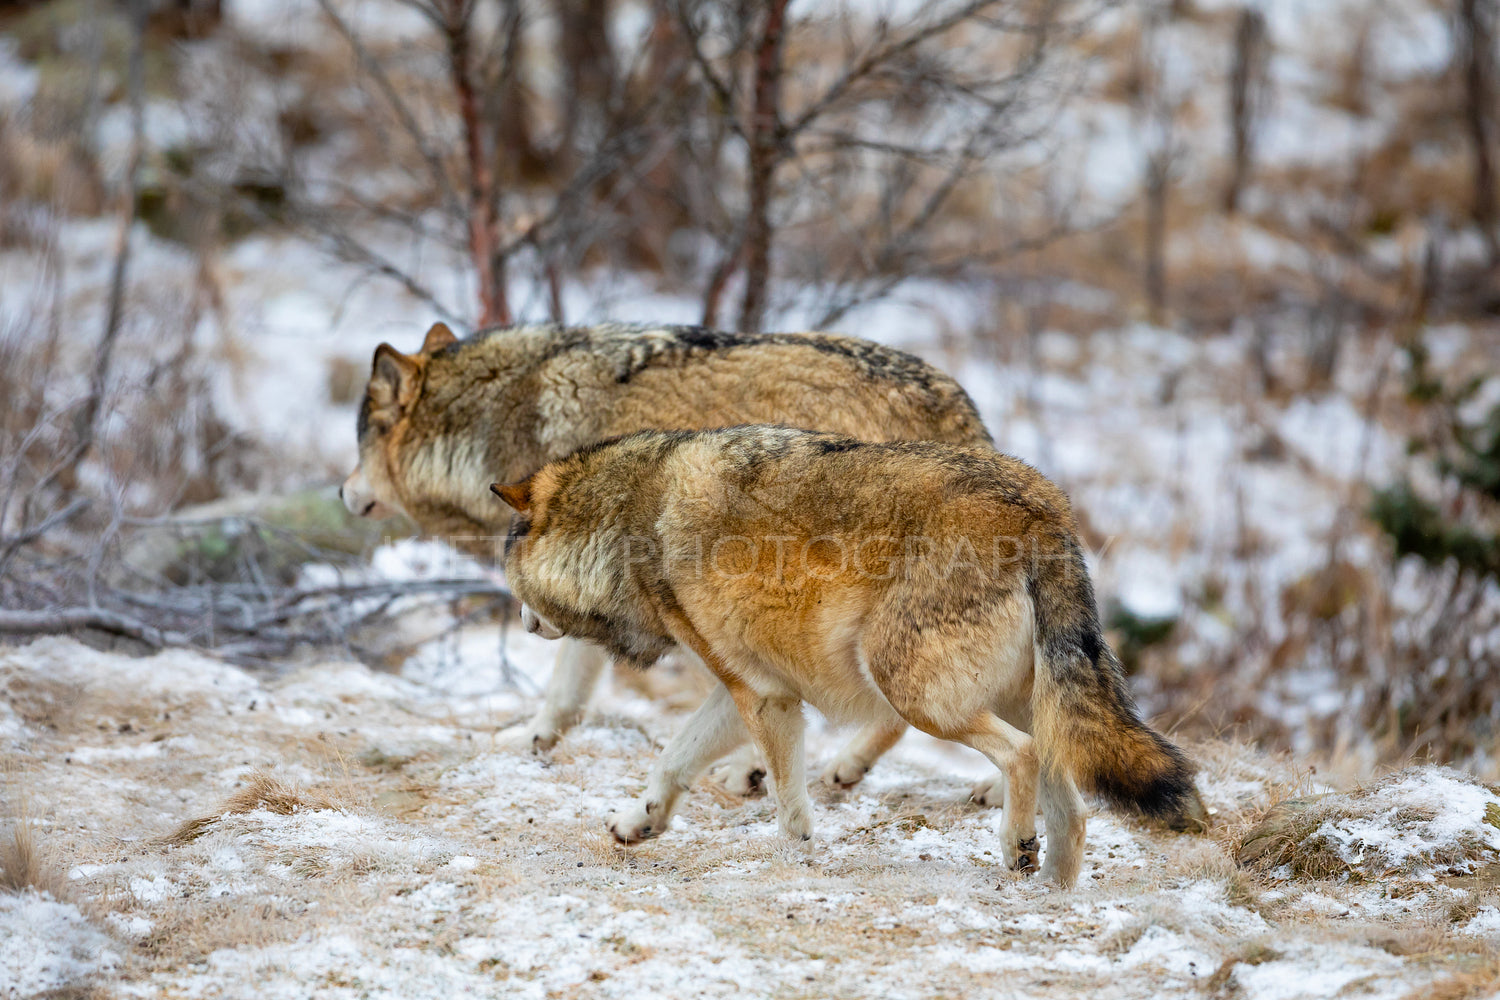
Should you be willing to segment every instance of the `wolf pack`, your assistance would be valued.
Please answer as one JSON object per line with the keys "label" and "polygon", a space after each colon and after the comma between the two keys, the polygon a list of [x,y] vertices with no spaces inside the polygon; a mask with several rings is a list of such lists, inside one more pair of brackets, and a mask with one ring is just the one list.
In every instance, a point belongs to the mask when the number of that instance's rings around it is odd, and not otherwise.
{"label": "wolf pack", "polygon": [[[1104,636],[1077,524],[1065,493],[1024,462],[998,452],[971,398],[952,378],[912,355],[857,338],[824,334],[737,334],[686,326],[524,325],[482,331],[462,340],[437,323],[414,355],[379,346],[358,418],[359,464],[340,490],[348,510],[365,518],[404,513],[424,531],[503,568],[528,630],[560,642],[544,700],[534,719],[503,734],[513,749],[544,754],[581,718],[606,663],[644,670],[668,653],[698,660],[718,683],[654,760],[642,796],[604,821],[625,845],[666,834],[683,797],[710,767],[730,790],[749,794],[768,776],[781,834],[810,842],[815,825],[804,754],[804,702],[859,731],[821,774],[825,785],[852,788],[910,727],[982,752],[997,772],[973,790],[976,803],[1002,806],[999,850],[1008,867],[1069,887],[1076,883],[1084,857],[1087,791],[1112,805],[1188,829],[1207,821],[1188,757],[1140,718],[1120,662]],[[1038,808],[1048,849],[1038,849]]]}

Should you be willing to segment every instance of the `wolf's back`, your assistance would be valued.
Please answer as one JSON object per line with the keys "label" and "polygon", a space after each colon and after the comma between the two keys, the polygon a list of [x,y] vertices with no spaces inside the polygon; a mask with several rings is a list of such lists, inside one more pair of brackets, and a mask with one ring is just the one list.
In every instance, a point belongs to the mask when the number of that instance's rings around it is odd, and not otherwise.
{"label": "wolf's back", "polygon": [[1117,657],[1104,641],[1086,565],[1075,539],[1067,534],[1057,539],[1059,549],[1036,560],[1028,580],[1034,609],[1036,667],[1032,701],[1035,739],[1044,768],[1061,768],[1080,785],[1119,805],[1159,818],[1201,818],[1202,807],[1194,786],[1192,765],[1177,747],[1140,720]]}
{"label": "wolf's back", "polygon": [[[537,343],[547,362],[567,370],[593,369],[594,394],[605,404],[608,427],[598,428],[602,437],[649,429],[688,429],[757,423],[774,423],[851,435],[866,440],[934,440],[954,444],[992,445],[971,397],[952,378],[916,356],[880,344],[833,334],[743,334],[686,326],[655,327],[608,324],[595,327],[555,329]],[[556,412],[566,420],[572,415],[565,406]]]}

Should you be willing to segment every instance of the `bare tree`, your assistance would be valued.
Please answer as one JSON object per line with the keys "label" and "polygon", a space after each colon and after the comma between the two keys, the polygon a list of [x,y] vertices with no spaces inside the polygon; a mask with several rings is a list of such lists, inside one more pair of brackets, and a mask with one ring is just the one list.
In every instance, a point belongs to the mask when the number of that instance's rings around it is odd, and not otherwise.
{"label": "bare tree", "polygon": [[[561,0],[538,8],[515,0],[404,0],[433,26],[424,51],[436,55],[445,79],[416,76],[410,54],[368,42],[329,0],[318,2],[353,57],[358,78],[380,113],[364,127],[379,129],[392,174],[406,172],[426,182],[407,208],[369,198],[337,177],[293,185],[303,192],[296,220],[316,231],[338,255],[395,282],[458,325],[491,325],[539,311],[563,321],[563,283],[585,268],[606,264],[662,269],[667,280],[700,281],[703,323],[754,330],[795,297],[824,325],[918,277],[963,278],[1066,229],[1057,213],[1045,213],[1048,225],[986,227],[986,217],[1025,216],[1021,204],[993,200],[1004,185],[1003,153],[1036,147],[1071,88],[1062,45],[1110,0],[944,0],[896,19],[877,19],[855,8],[797,10],[786,0],[654,0],[646,26],[633,41],[611,32],[608,0]],[[474,307],[449,302],[373,234],[394,226],[421,245],[434,241],[466,258],[477,292]],[[551,18],[562,81],[554,90],[530,86],[535,18]],[[710,253],[681,254],[694,239],[710,244]],[[544,294],[520,302],[515,283]],[[730,290],[738,297],[732,315],[723,315]]]}
{"label": "bare tree", "polygon": [[783,144],[787,141],[786,128],[780,117],[784,46],[788,0],[768,0],[755,46],[753,97],[747,130],[748,160],[748,201],[744,229],[745,289],[738,328],[748,331],[759,330],[764,322],[773,230],[770,216],[773,178]]}
{"label": "bare tree", "polygon": [[1152,321],[1160,323],[1165,318],[1167,305],[1166,237],[1168,224],[1167,213],[1170,193],[1184,150],[1177,134],[1177,120],[1184,98],[1165,77],[1162,29],[1170,11],[1167,5],[1155,4],[1147,12],[1138,55],[1138,85],[1133,109],[1144,143],[1143,198],[1144,202],[1143,275],[1144,290]]}
{"label": "bare tree", "polygon": [[1486,244],[1492,265],[1500,265],[1500,213],[1497,209],[1494,157],[1495,105],[1500,96],[1495,87],[1496,59],[1495,0],[1459,0],[1456,56],[1461,59],[1464,90],[1464,119],[1473,158],[1473,177],[1472,216]]}
{"label": "bare tree", "polygon": [[[672,179],[648,176],[669,155],[682,122],[699,112],[682,106],[681,70],[662,63],[675,49],[648,32],[634,52],[615,53],[608,30],[610,6],[605,0],[560,0],[544,10],[505,0],[492,9],[475,0],[401,0],[427,18],[446,77],[446,94],[420,78],[412,79],[401,51],[377,51],[329,0],[318,0],[323,13],[353,54],[360,83],[378,99],[394,130],[386,152],[395,164],[406,160],[431,179],[429,190],[446,223],[436,230],[420,209],[402,214],[336,184],[342,198],[314,200],[302,214],[340,256],[399,283],[448,318],[467,326],[509,324],[518,312],[512,283],[518,268],[529,267],[547,294],[547,312],[562,321],[562,276],[602,247],[607,255],[637,241],[633,225],[678,196]],[[458,232],[476,280],[478,309],[451,308],[408,267],[379,250],[369,236],[370,224],[399,226],[420,242],[449,244]],[[529,22],[545,15],[556,19],[558,59],[564,84],[554,95],[535,93],[528,85]]]}
{"label": "bare tree", "polygon": [[1252,169],[1254,133],[1258,115],[1263,109],[1268,81],[1267,67],[1269,52],[1265,16],[1257,7],[1243,7],[1236,21],[1233,60],[1228,89],[1231,144],[1230,154],[1231,174],[1224,193],[1224,211],[1232,215],[1238,211],[1241,194]]}
{"label": "bare tree", "polygon": [[[732,192],[699,220],[720,248],[703,293],[703,323],[719,321],[724,293],[736,276],[744,284],[737,324],[748,331],[763,327],[778,282],[816,292],[818,326],[833,322],[859,305],[888,294],[906,280],[924,275],[954,277],[1017,250],[967,219],[982,235],[955,241],[948,213],[956,197],[996,168],[999,153],[1032,144],[1055,116],[1039,110],[1068,92],[1062,74],[1049,73],[1063,40],[1085,22],[1079,5],[1061,2],[1023,3],[989,0],[932,4],[904,20],[864,20],[847,11],[793,20],[785,3],[735,5],[674,0],[674,12],[710,101],[728,111],[724,146],[743,153],[743,170],[719,166],[719,190]],[[777,257],[796,258],[796,266],[777,269]],[[798,243],[787,240],[796,231],[807,235]]]}

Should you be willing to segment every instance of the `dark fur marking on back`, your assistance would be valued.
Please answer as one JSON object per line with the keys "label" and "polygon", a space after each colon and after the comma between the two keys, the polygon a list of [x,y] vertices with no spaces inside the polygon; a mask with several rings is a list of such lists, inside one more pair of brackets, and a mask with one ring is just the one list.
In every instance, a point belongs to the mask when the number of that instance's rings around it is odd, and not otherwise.
{"label": "dark fur marking on back", "polygon": [[820,454],[824,455],[848,452],[858,449],[862,444],[858,440],[850,438],[840,439],[818,439],[812,442],[813,448]]}
{"label": "dark fur marking on back", "polygon": [[701,326],[670,327],[676,341],[687,348],[717,351],[756,343],[760,338],[754,335],[714,330]]}

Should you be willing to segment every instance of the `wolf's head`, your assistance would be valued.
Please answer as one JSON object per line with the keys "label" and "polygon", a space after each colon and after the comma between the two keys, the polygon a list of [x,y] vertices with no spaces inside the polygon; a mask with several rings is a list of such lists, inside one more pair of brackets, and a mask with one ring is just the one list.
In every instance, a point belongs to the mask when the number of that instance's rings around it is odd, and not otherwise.
{"label": "wolf's head", "polygon": [[619,469],[590,467],[594,455],[586,451],[547,465],[527,479],[515,483],[491,485],[491,491],[517,513],[504,546],[505,577],[514,594],[524,603],[523,619],[528,630],[552,638],[563,635],[590,640],[608,648],[619,661],[648,667],[673,644],[632,570],[636,564],[647,560],[652,546],[632,531],[631,507],[636,501],[628,482],[615,474]]}
{"label": "wolf's head", "polygon": [[375,351],[369,380],[359,413],[358,430],[359,464],[342,485],[340,494],[348,510],[356,515],[378,519],[408,512],[397,485],[399,478],[395,473],[400,446],[407,431],[414,405],[421,395],[428,364],[433,354],[458,341],[457,337],[441,322],[430,327],[419,354],[405,355],[383,342]]}

